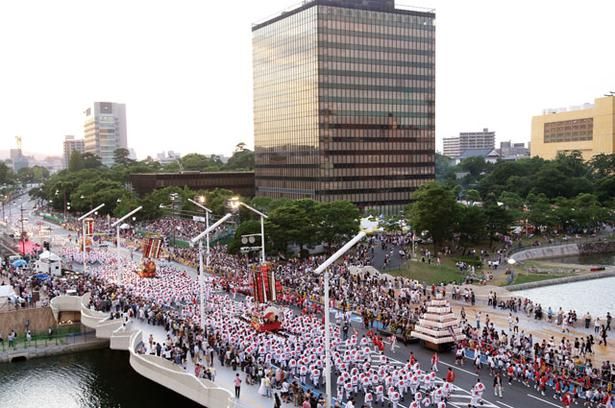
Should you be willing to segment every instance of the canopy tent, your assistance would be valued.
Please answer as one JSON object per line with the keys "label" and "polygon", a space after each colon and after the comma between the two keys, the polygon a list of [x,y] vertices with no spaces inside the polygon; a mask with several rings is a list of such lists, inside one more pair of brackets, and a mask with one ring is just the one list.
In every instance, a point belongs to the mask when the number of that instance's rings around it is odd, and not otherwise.
{"label": "canopy tent", "polygon": [[16,296],[16,295],[13,288],[9,285],[1,285],[0,288],[0,298],[7,298]]}
{"label": "canopy tent", "polygon": [[61,260],[59,256],[49,251],[44,251],[44,252],[40,254],[39,259],[44,261],[51,262],[57,262]]}
{"label": "canopy tent", "polygon": [[21,259],[14,260],[11,264],[13,267],[18,268],[27,266],[27,262],[25,260]]}

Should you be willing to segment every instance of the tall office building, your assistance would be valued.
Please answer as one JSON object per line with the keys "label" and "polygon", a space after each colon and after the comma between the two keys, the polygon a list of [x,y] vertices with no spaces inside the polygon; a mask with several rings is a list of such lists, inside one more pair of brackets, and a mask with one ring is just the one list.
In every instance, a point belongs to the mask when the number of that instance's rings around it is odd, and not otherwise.
{"label": "tall office building", "polygon": [[409,202],[413,191],[435,177],[435,14],[431,11],[396,8],[393,0],[311,0],[292,10],[253,26],[253,45],[255,164],[256,194],[262,196],[296,198],[311,198],[322,201],[349,200],[361,207],[376,207],[390,210],[400,208]]}
{"label": "tall office building", "polygon": [[91,153],[100,157],[104,165],[111,166],[114,162],[113,157],[115,149],[122,148],[127,148],[126,111],[125,104],[106,102],[95,102],[84,111],[85,118],[84,127],[84,148],[86,153]]}
{"label": "tall office building", "polygon": [[84,153],[84,139],[77,139],[72,135],[66,135],[63,144],[63,149],[64,169],[69,167],[70,158],[73,151],[76,151],[80,153]]}
{"label": "tall office building", "polygon": [[543,115],[532,117],[531,155],[551,160],[555,158],[558,153],[568,153],[574,151],[580,151],[584,159],[589,160],[595,155],[615,153],[615,94],[595,99],[594,104],[587,104],[566,109],[546,109]]}

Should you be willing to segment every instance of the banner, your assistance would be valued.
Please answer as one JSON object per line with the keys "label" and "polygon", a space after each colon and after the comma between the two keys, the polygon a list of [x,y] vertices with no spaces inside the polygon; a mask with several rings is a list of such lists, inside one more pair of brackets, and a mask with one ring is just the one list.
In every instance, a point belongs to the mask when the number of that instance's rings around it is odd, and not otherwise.
{"label": "banner", "polygon": [[253,271],[252,280],[253,294],[256,301],[260,303],[266,303],[269,301],[273,302],[277,300],[277,293],[283,289],[280,283],[276,281],[274,272],[268,263],[261,265]]}
{"label": "banner", "polygon": [[85,224],[85,230],[86,236],[88,235],[90,236],[94,235],[95,227],[95,220],[92,218],[87,218],[84,220]]}
{"label": "banner", "polygon": [[152,258],[157,259],[160,255],[162,244],[162,239],[157,237],[152,237],[150,238],[146,238],[143,243],[143,257],[148,258]]}

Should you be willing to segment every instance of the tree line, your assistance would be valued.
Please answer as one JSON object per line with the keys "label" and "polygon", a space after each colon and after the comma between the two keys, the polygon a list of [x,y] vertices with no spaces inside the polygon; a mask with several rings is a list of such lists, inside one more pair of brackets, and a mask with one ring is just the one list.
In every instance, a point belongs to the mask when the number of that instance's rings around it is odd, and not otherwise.
{"label": "tree line", "polygon": [[437,158],[437,181],[423,186],[413,196],[415,202],[407,207],[405,214],[416,231],[429,231],[435,245],[440,245],[454,238],[466,242],[474,243],[487,239],[492,242],[500,236],[510,234],[513,227],[527,231],[529,227],[536,233],[572,233],[592,231],[604,224],[615,222],[615,155],[598,155],[585,162],[578,151],[566,154],[560,154],[553,160],[545,160],[537,157],[518,160],[487,163],[481,158],[469,158],[453,166],[442,155]]}

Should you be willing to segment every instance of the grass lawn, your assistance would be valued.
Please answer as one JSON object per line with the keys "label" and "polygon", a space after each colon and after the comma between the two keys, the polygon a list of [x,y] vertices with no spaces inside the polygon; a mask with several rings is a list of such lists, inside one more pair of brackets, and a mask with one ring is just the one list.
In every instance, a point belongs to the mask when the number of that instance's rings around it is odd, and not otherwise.
{"label": "grass lawn", "polygon": [[406,263],[399,268],[381,271],[384,273],[388,273],[394,276],[399,276],[416,280],[420,282],[432,283],[451,282],[451,281],[462,282],[465,278],[465,274],[459,272],[454,264],[450,265],[445,262],[440,265],[412,261]]}
{"label": "grass lawn", "polygon": [[572,276],[572,274],[536,274],[529,273],[525,274],[517,274],[513,283],[514,284],[521,284],[535,282]]}

